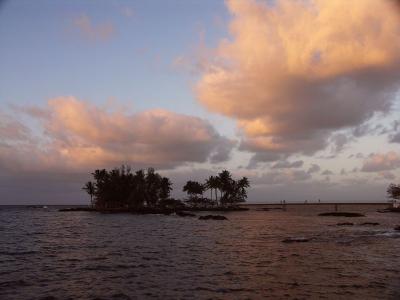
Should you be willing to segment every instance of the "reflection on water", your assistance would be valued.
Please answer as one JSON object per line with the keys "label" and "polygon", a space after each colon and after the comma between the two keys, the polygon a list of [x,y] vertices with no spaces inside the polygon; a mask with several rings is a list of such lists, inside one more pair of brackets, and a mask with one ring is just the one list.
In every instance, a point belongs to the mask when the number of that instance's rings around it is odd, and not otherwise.
{"label": "reflection on water", "polygon": [[[152,215],[142,216],[126,214],[115,215],[84,212],[61,213],[53,206],[47,210],[41,209],[8,207],[0,208],[0,299],[7,299],[192,299],[261,299],[270,297],[276,299],[319,299],[400,299],[400,234],[393,230],[394,226],[400,223],[400,214],[378,214],[375,206],[361,206],[345,207],[349,211],[366,212],[366,218],[317,217],[318,212],[333,208],[308,205],[304,206],[288,206],[287,211],[255,211],[225,213],[229,221],[201,221],[194,218]],[[307,238],[311,241],[299,243],[283,243],[284,238]],[[355,226],[335,226],[340,222],[350,222]],[[365,222],[379,222],[377,226],[358,225]]]}

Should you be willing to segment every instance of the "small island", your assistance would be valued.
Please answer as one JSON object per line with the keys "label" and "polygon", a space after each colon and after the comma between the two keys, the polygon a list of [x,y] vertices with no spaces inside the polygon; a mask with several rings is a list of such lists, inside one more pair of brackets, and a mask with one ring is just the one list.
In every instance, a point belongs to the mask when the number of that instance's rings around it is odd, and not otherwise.
{"label": "small island", "polygon": [[[96,211],[106,213],[111,213],[128,212],[142,214],[170,214],[175,213],[180,216],[194,216],[183,211],[226,211],[249,210],[239,205],[247,200],[247,189],[250,185],[249,180],[245,177],[238,180],[233,179],[232,175],[229,171],[225,170],[215,176],[211,176],[203,183],[195,181],[189,181],[183,186],[183,191],[187,193],[188,197],[182,200],[173,198],[170,196],[172,189],[172,183],[169,178],[162,176],[152,168],[145,170],[132,171],[131,167],[123,165],[120,168],[95,170],[92,174],[93,180],[86,183],[83,188],[90,196],[90,207],[79,207],[64,209],[60,211]],[[210,191],[210,199],[204,195],[206,191]]]}

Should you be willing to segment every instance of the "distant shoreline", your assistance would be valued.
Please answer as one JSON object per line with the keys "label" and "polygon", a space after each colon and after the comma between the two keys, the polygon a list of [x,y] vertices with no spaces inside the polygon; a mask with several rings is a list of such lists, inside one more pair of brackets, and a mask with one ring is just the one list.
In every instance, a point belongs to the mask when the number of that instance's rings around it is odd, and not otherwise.
{"label": "distant shoreline", "polygon": [[[390,205],[390,203],[382,202],[327,202],[320,202],[322,203],[314,202],[305,203],[295,202],[286,202],[285,205],[301,205],[305,206],[310,205]],[[0,206],[90,206],[87,204],[52,204],[41,203],[37,204],[0,204]],[[239,205],[244,207],[249,206],[281,206],[284,204],[280,203],[245,203],[247,204],[243,204]]]}
{"label": "distant shoreline", "polygon": [[[314,202],[302,203],[290,202],[286,202],[285,205],[305,205],[303,206],[312,205],[390,205],[390,203],[382,202],[370,202],[372,203],[366,202],[320,202],[322,203]],[[281,206],[285,204],[280,203],[247,203],[245,204],[241,204],[241,206]]]}

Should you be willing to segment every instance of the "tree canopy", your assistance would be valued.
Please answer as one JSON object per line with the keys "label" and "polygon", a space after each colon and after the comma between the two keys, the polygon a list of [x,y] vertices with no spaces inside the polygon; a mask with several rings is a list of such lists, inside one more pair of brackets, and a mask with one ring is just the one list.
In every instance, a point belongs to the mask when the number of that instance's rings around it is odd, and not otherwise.
{"label": "tree canopy", "polygon": [[[225,169],[216,176],[211,176],[202,184],[192,181],[188,181],[182,190],[188,193],[189,197],[186,202],[192,206],[219,206],[221,207],[234,206],[246,201],[247,193],[246,189],[250,186],[249,180],[245,177],[238,180],[234,180],[230,172]],[[210,198],[203,197],[203,192],[210,189]],[[215,199],[213,199],[213,191],[215,195]]]}
{"label": "tree canopy", "polygon": [[95,207],[100,209],[121,208],[157,207],[170,198],[170,193],[172,189],[172,184],[167,177],[163,177],[150,167],[147,171],[139,170],[133,173],[130,167],[122,165],[120,168],[115,168],[109,171],[104,169],[96,170],[92,173],[94,181],[90,181],[85,184],[84,188],[93,199],[92,203]]}
{"label": "tree canopy", "polygon": [[[169,178],[161,176],[152,167],[145,170],[141,169],[133,173],[129,166],[122,165],[120,168],[115,168],[110,170],[102,169],[95,170],[92,174],[93,180],[86,183],[83,188],[90,196],[92,206],[97,209],[102,210],[117,209],[140,210],[144,208],[169,209],[184,209],[185,205],[180,200],[176,200],[170,197],[170,193],[172,190],[172,184]],[[228,207],[236,206],[240,203],[245,202],[247,195],[246,189],[250,186],[249,181],[246,177],[237,180],[233,179],[230,171],[224,170],[215,176],[211,176],[203,183],[190,180],[183,186],[183,191],[187,193],[186,205],[193,208]],[[204,197],[204,192],[210,189],[210,198]]]}
{"label": "tree canopy", "polygon": [[392,184],[389,185],[387,189],[387,193],[388,197],[394,200],[400,200],[400,184],[397,185],[392,183]]}

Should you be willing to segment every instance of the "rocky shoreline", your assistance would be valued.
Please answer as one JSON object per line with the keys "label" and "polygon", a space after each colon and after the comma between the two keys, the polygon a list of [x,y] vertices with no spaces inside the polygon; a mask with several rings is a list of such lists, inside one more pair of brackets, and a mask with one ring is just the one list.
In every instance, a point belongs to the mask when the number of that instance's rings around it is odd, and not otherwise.
{"label": "rocky shoreline", "polygon": [[325,213],[321,213],[317,215],[320,216],[328,216],[345,217],[365,217],[365,215],[360,213],[348,212],[329,212]]}
{"label": "rocky shoreline", "polygon": [[84,211],[88,212],[111,213],[121,213],[144,214],[159,214],[170,215],[175,213],[176,215],[184,217],[187,216],[196,216],[190,212],[210,212],[214,211],[219,212],[245,211],[247,211],[250,209],[249,208],[237,207],[233,207],[201,208],[186,208],[180,209],[158,208],[141,208],[137,209],[127,208],[100,209],[90,207],[73,207],[69,208],[58,209],[61,212],[80,212]]}

